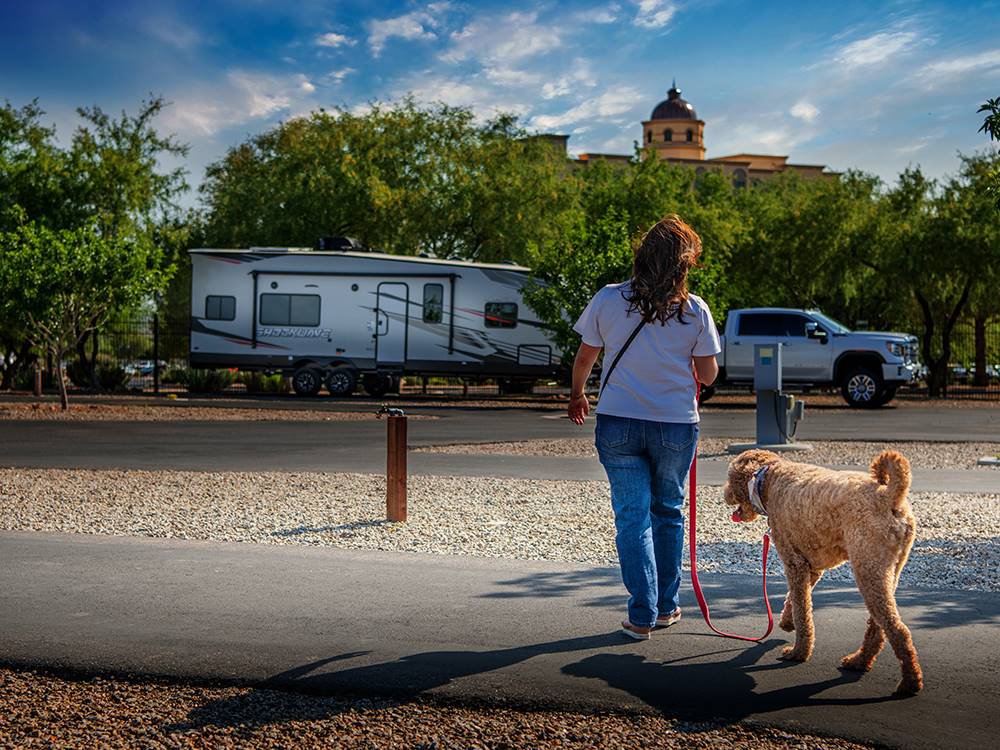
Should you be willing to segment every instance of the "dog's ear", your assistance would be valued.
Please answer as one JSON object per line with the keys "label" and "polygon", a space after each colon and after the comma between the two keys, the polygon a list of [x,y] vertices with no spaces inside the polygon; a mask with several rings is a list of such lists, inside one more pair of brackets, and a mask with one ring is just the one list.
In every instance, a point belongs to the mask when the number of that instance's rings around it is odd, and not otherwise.
{"label": "dog's ear", "polygon": [[753,510],[748,493],[748,483],[755,473],[762,467],[779,458],[776,453],[759,449],[753,449],[741,453],[733,459],[730,465],[727,481],[723,487],[724,499],[728,505],[738,506],[742,520],[751,521],[759,515]]}

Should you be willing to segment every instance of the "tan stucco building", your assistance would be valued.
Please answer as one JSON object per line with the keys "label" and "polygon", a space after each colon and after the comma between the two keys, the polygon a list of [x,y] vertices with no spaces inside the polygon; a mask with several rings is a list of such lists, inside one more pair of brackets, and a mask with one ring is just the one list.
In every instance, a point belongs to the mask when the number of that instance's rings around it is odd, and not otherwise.
{"label": "tan stucco building", "polygon": [[[759,182],[781,172],[792,171],[805,177],[836,177],[838,173],[828,171],[824,165],[812,165],[789,163],[788,156],[742,153],[706,159],[705,134],[705,122],[699,118],[693,106],[681,97],[681,91],[674,82],[666,98],[655,106],[649,119],[642,122],[641,147],[647,155],[654,155],[663,160],[692,167],[699,174],[709,170],[717,170],[731,177],[734,186],[743,187]],[[625,163],[631,159],[631,155],[582,153],[573,162],[582,167],[596,160]],[[568,136],[549,136],[557,143],[567,146]]]}

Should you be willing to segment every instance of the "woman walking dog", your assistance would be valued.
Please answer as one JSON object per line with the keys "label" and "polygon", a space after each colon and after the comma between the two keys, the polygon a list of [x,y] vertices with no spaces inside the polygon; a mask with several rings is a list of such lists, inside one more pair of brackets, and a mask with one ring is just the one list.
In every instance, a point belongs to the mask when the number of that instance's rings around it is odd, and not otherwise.
{"label": "woman walking dog", "polygon": [[701,242],[694,230],[674,214],[659,221],[645,234],[635,252],[632,277],[624,283],[608,285],[596,293],[573,328],[583,338],[575,359],[569,418],[581,426],[590,408],[583,389],[599,353],[605,350],[600,395],[597,407],[596,448],[609,480],[616,527],[616,543],[624,585],[629,593],[628,618],[621,623],[624,634],[645,641],[654,628],[669,626],[680,619],[679,590],[683,544],[683,492],[685,478],[696,449],[699,421],[695,379],[709,386],[719,372],[715,356],[720,350],[719,337],[707,303],[687,291],[687,276],[701,254]]}

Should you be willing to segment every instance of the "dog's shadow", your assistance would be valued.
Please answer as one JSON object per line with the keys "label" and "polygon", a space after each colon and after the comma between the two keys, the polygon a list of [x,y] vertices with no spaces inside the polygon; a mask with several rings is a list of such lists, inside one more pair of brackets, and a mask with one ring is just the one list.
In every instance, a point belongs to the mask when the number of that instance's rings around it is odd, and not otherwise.
{"label": "dog's shadow", "polygon": [[784,661],[761,665],[757,664],[766,654],[786,642],[772,639],[747,648],[736,648],[717,653],[734,653],[728,661],[697,661],[713,653],[659,662],[634,653],[623,654],[601,653],[564,667],[562,672],[578,677],[602,680],[609,686],[630,694],[666,715],[695,720],[714,720],[737,721],[756,715],[797,707],[824,705],[849,706],[896,700],[893,696],[861,698],[821,698],[815,697],[828,689],[857,682],[864,676],[858,672],[842,671],[832,678],[759,692],[754,673],[798,667],[796,662]]}

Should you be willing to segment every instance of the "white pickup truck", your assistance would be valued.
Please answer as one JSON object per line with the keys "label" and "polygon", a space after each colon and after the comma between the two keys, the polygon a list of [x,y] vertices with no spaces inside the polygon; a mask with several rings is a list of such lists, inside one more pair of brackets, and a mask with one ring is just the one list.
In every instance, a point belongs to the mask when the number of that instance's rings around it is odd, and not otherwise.
{"label": "white pickup truck", "polygon": [[754,344],[782,342],[782,382],[790,386],[840,386],[844,399],[852,406],[872,408],[883,406],[893,398],[899,386],[914,381],[919,371],[917,337],[905,333],[862,331],[854,331],[818,311],[781,308],[754,308],[729,310],[722,339],[722,350],[718,357],[720,373],[717,383],[753,385]]}

